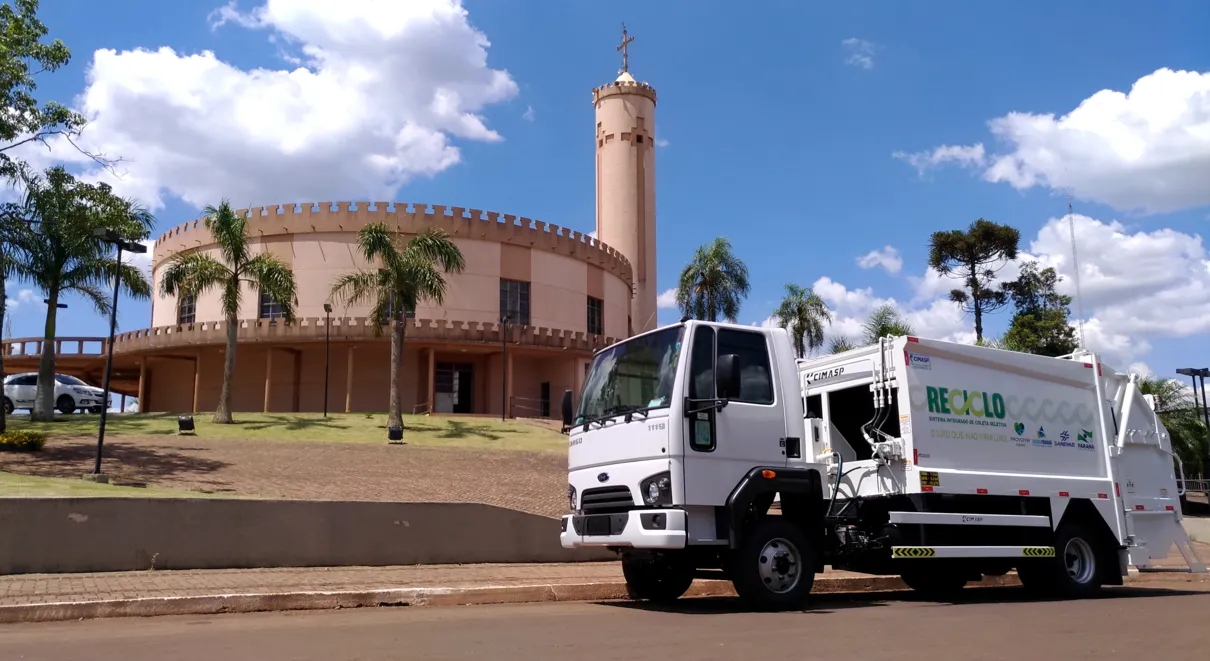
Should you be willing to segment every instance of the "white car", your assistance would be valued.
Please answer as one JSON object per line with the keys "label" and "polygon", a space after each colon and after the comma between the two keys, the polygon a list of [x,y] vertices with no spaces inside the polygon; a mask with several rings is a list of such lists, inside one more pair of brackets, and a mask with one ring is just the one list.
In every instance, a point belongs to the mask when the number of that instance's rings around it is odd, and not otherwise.
{"label": "white car", "polygon": [[[100,413],[104,405],[102,389],[89,385],[75,376],[63,374],[56,374],[55,391],[54,395],[55,407],[60,413],[69,414],[81,409],[94,413]],[[7,376],[3,388],[5,413],[10,414],[17,409],[33,410],[36,396],[38,375],[35,371]]]}

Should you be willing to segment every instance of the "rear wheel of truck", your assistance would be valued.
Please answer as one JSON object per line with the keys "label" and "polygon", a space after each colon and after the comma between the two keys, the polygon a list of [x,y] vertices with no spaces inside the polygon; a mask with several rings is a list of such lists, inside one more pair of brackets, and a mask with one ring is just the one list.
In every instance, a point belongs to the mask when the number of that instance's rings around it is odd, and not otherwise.
{"label": "rear wheel of truck", "polygon": [[686,563],[671,558],[647,559],[622,557],[622,567],[629,595],[633,599],[664,603],[674,601],[682,596],[690,587],[694,579],[694,568]]}
{"label": "rear wheel of truck", "polygon": [[814,581],[814,563],[808,538],[799,527],[779,516],[769,516],[754,526],[741,542],[740,547],[732,556],[729,569],[735,590],[745,605],[758,610],[781,610],[799,608],[805,603]]}
{"label": "rear wheel of truck", "polygon": [[936,561],[928,560],[915,560],[918,566],[906,570],[901,574],[901,578],[907,586],[927,599],[944,600],[950,600],[959,595],[967,583],[967,578],[960,572],[951,567],[936,565]]}
{"label": "rear wheel of truck", "polygon": [[1067,598],[1084,598],[1094,596],[1100,589],[1103,583],[1103,559],[1098,538],[1088,527],[1078,523],[1064,523],[1057,532],[1055,539],[1055,557],[1040,562],[1023,564],[1018,570],[1018,577],[1025,588],[1037,594]]}

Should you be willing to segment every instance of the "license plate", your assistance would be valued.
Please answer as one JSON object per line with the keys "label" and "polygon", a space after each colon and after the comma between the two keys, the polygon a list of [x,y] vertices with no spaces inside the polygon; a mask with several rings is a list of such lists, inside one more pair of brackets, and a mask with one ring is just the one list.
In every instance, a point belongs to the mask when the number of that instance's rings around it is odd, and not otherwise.
{"label": "license plate", "polygon": [[611,534],[610,517],[607,515],[587,516],[584,523],[584,535],[593,536],[606,536]]}

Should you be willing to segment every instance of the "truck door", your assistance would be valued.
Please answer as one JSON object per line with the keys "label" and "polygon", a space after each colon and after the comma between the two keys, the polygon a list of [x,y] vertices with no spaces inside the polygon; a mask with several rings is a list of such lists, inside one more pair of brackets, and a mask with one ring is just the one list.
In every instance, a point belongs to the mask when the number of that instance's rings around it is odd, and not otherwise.
{"label": "truck door", "polygon": [[[719,506],[724,504],[730,493],[747,472],[757,466],[784,466],[787,461],[781,444],[786,430],[783,414],[784,396],[773,385],[777,383],[768,335],[760,332],[700,325],[694,328],[687,388],[690,400],[699,400],[686,406],[684,481],[687,505]],[[716,375],[718,356],[733,354],[739,363],[740,383],[739,393],[730,393],[724,406],[710,406],[709,400],[720,396]]]}

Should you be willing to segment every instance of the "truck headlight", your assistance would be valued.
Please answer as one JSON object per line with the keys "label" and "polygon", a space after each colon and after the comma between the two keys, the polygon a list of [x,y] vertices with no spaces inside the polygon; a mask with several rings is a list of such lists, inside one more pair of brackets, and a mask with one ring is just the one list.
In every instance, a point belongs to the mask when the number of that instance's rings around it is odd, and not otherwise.
{"label": "truck headlight", "polygon": [[576,511],[576,500],[577,492],[574,486],[569,484],[568,487],[567,495],[569,503],[569,507],[571,511]]}
{"label": "truck headlight", "polygon": [[663,472],[652,476],[642,481],[639,486],[644,502],[650,506],[672,505],[671,482],[670,472]]}

